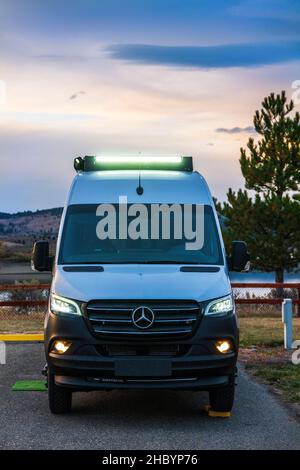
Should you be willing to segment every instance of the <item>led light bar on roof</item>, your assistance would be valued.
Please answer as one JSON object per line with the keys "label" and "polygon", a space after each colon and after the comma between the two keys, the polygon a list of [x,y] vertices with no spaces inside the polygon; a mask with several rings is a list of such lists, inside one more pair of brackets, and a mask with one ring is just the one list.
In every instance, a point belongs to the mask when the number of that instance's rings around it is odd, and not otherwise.
{"label": "led light bar on roof", "polygon": [[85,156],[84,159],[79,157],[74,160],[74,168],[78,171],[90,171],[113,170],[160,170],[193,171],[193,164],[192,157],[186,156],[131,156],[127,157],[115,156]]}
{"label": "led light bar on roof", "polygon": [[109,163],[113,164],[118,163],[139,163],[137,164],[146,163],[162,163],[177,164],[182,162],[182,157],[178,156],[172,157],[152,157],[142,156],[122,157],[118,157],[100,156],[96,158],[96,162],[103,163]]}

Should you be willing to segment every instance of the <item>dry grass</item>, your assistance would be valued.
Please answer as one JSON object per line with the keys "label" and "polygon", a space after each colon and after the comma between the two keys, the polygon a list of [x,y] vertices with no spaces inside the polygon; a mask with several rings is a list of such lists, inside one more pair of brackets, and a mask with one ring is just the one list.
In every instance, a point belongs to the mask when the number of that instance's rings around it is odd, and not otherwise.
{"label": "dry grass", "polygon": [[[283,325],[281,317],[258,317],[244,317],[240,318],[240,346],[243,348],[247,348],[253,346],[257,346],[274,347],[283,345]],[[300,318],[293,318],[293,333],[295,339],[300,339]]]}
{"label": "dry grass", "polygon": [[[288,401],[300,403],[300,365],[294,365],[291,361],[292,352],[284,350],[283,343],[283,324],[280,317],[274,318],[267,317],[262,318],[254,317],[240,318],[241,347],[239,357],[240,361],[244,363],[249,372],[271,386],[274,391]],[[294,339],[300,339],[300,318],[293,318],[293,335]]]}
{"label": "dry grass", "polygon": [[251,373],[273,387],[274,391],[288,401],[291,401],[296,403],[300,403],[300,365],[295,365],[291,363],[272,364],[268,363],[256,364],[250,364],[246,366]]}
{"label": "dry grass", "polygon": [[31,253],[32,247],[25,246],[21,244],[15,243],[11,243],[6,241],[0,240],[0,259],[5,261],[8,262],[19,262],[30,261],[31,257]]}
{"label": "dry grass", "polygon": [[0,315],[0,333],[24,333],[28,332],[32,333],[34,332],[39,333],[43,332],[43,326],[45,314],[44,312],[38,312],[27,314],[11,314],[7,315],[4,311]]}

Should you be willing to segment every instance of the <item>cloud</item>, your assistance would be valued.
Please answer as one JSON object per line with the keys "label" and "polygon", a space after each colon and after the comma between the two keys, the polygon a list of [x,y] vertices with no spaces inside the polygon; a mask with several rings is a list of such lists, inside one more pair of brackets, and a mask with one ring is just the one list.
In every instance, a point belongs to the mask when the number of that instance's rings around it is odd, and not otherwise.
{"label": "cloud", "polygon": [[69,97],[69,100],[73,100],[77,98],[78,96],[87,93],[84,91],[79,91],[77,92],[76,92]]}
{"label": "cloud", "polygon": [[242,133],[254,133],[256,132],[254,127],[253,126],[249,126],[244,128],[239,127],[227,128],[217,128],[215,131],[218,133],[237,134]]}
{"label": "cloud", "polygon": [[170,46],[138,44],[122,44],[112,45],[106,50],[110,54],[112,58],[124,60],[134,63],[173,66],[201,68],[214,68],[245,67],[260,66],[300,59],[300,41],[284,41],[280,43],[274,43],[230,44],[210,46]]}

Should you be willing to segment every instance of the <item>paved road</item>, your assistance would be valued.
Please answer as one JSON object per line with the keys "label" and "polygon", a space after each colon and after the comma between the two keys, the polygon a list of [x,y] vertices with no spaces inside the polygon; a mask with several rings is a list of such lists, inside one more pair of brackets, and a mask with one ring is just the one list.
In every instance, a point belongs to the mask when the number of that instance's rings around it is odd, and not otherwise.
{"label": "paved road", "polygon": [[180,449],[184,450],[199,449],[300,449],[300,427],[289,414],[263,386],[250,380],[245,373],[241,372],[237,389],[237,398],[231,419],[211,419],[201,410],[201,406],[207,402],[207,394],[196,392],[115,392],[81,393],[75,394],[72,414],[53,416],[48,411],[47,396],[46,392],[13,392],[9,389],[16,379],[40,378],[39,372],[44,364],[42,344],[10,344],[7,348],[7,365],[0,365],[0,420],[1,424],[0,437],[0,449],[103,449],[107,450],[142,449]]}

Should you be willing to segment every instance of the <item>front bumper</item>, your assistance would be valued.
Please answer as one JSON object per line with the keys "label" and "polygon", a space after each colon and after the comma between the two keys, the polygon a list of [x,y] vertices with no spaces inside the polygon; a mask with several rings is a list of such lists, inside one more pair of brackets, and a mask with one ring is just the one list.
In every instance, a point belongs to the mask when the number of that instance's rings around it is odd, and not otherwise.
{"label": "front bumper", "polygon": [[[46,358],[50,372],[54,374],[56,384],[76,390],[149,389],[206,390],[227,385],[229,376],[235,373],[238,350],[238,328],[235,314],[217,318],[204,317],[195,334],[191,337],[164,341],[163,337],[155,343],[157,349],[160,345],[171,350],[175,345],[179,352],[172,355],[148,354],[155,342],[122,342],[123,347],[137,348],[138,353],[124,356],[120,352],[116,355],[105,353],[110,346],[120,346],[120,342],[104,340],[94,336],[87,326],[84,317],[58,316],[48,313],[45,324],[45,350]],[[57,339],[66,339],[72,342],[70,349],[62,355],[51,352],[52,343]],[[219,353],[215,348],[215,340],[228,339],[233,343],[233,351],[226,354]]]}
{"label": "front bumper", "polygon": [[107,382],[104,378],[103,380],[81,377],[72,377],[55,375],[55,384],[78,391],[112,390],[115,389],[143,390],[148,389],[153,390],[157,389],[172,390],[195,390],[193,391],[208,390],[220,387],[227,385],[229,380],[228,376],[218,376],[189,379],[170,379],[144,380],[123,379],[123,381],[116,382]]}

